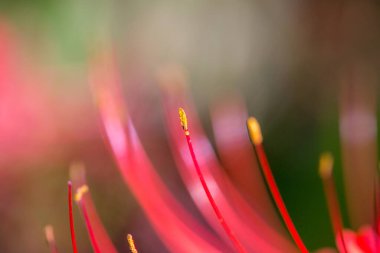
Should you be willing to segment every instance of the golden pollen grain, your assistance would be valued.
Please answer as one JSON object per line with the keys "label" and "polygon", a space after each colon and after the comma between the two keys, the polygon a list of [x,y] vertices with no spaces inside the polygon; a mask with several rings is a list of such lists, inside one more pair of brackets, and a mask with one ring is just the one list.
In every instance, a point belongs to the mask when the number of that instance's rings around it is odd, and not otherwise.
{"label": "golden pollen grain", "polygon": [[327,178],[331,176],[333,167],[333,157],[331,154],[331,153],[326,152],[321,155],[319,165],[319,173],[322,178]]}
{"label": "golden pollen grain", "polygon": [[85,184],[83,185],[77,189],[75,196],[75,201],[77,202],[81,201],[82,198],[84,194],[88,192],[89,190],[88,186]]}
{"label": "golden pollen grain", "polygon": [[188,122],[186,114],[183,108],[180,107],[178,110],[179,114],[179,116],[182,128],[184,129],[182,130],[188,131]]}
{"label": "golden pollen grain", "polygon": [[133,238],[131,234],[129,234],[127,235],[127,239],[130,249],[131,253],[138,253],[137,248],[136,250],[135,244]]}
{"label": "golden pollen grain", "polygon": [[260,125],[257,120],[257,119],[253,117],[249,117],[247,121],[247,125],[250,137],[253,143],[256,145],[262,144],[263,140],[262,132],[261,131]]}

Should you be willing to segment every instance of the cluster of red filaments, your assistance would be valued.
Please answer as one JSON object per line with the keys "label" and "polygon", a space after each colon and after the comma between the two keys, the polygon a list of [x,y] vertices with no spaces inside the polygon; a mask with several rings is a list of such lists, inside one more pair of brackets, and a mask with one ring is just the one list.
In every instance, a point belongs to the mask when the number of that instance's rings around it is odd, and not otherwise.
{"label": "cluster of red filaments", "polygon": [[[74,181],[76,186],[75,195],[73,193],[73,185],[72,181],[68,181],[68,198],[69,220],[71,237],[72,251],[74,253],[78,253],[78,248],[76,240],[74,224],[73,203],[75,201],[77,204],[84,220],[93,250],[96,253],[107,252],[114,253],[118,252],[113,245],[100,220],[91,198],[89,195],[89,187],[84,181],[84,169],[81,164],[74,164],[71,170],[75,176],[74,177]],[[51,225],[45,226],[45,234],[51,253],[59,253],[55,240],[53,229]],[[138,253],[132,235],[128,233],[127,240],[131,253]],[[73,195],[75,197],[73,202]]]}
{"label": "cluster of red filaments", "polygon": [[[275,203],[287,229],[300,251],[304,253],[309,252],[301,238],[288,212],[276,183],[267,159],[263,146],[263,139],[259,123],[255,118],[251,117],[247,121],[248,132],[258,159],[265,180]],[[74,198],[83,216],[90,240],[95,253],[108,252],[117,252],[107,234],[99,219],[89,194],[89,188],[85,182],[83,175],[74,177],[77,185]],[[319,172],[322,180],[334,233],[337,237],[337,244],[340,251],[346,253],[350,252],[347,248],[344,235],[340,210],[333,178],[332,179],[333,161],[333,156],[329,153],[323,153],[320,159]],[[239,240],[223,215],[212,195],[199,165],[193,146],[188,125],[188,120],[185,111],[179,107],[179,114],[181,125],[184,131],[190,154],[200,181],[203,188],[217,219],[237,252],[244,253],[247,251]],[[78,252],[75,234],[73,212],[73,184],[70,180],[68,183],[68,195],[69,217],[72,247],[73,253]],[[58,249],[54,237],[53,227],[49,225],[45,227],[45,234],[51,253],[58,253]],[[127,234],[127,240],[131,253],[138,253],[131,234]],[[371,251],[371,246],[369,251],[362,252],[377,252],[377,238],[376,240],[375,251]],[[77,175],[83,174],[83,172],[72,173]],[[76,168],[72,170],[82,171]],[[73,166],[78,168],[78,165]]]}
{"label": "cluster of red filaments", "polygon": [[[301,252],[306,253],[308,251],[297,231],[283,201],[268,163],[262,144],[262,140],[263,140],[259,124],[255,118],[248,118],[247,124],[249,131],[250,137],[255,148],[257,156],[262,168],[265,179],[272,194],[273,198],[286,225],[290,233]],[[236,237],[224,218],[210,192],[197,161],[191,140],[186,113],[182,108],[179,108],[179,115],[182,127],[185,132],[185,134],[189,149],[194,165],[203,187],[208,199],[214,210],[216,216],[228,236],[235,247],[236,251],[241,253],[246,252],[242,245]]]}
{"label": "cluster of red filaments", "polygon": [[[326,152],[322,154],[320,158],[319,173],[323,182],[323,186],[325,193],[329,212],[334,233],[337,237],[337,246],[339,251],[343,253],[356,252],[361,252],[376,253],[380,252],[378,237],[378,225],[376,225],[376,234],[371,228],[363,228],[361,233],[357,236],[352,232],[343,230],[341,213],[335,187],[334,181],[332,176],[333,166],[333,158],[331,154]],[[299,250],[303,253],[309,252],[298,232],[288,212],[273,175],[263,147],[263,139],[260,126],[256,118],[250,117],[247,121],[248,132],[263,174],[264,178],[280,214],[287,228],[289,233],[293,239]],[[199,167],[194,151],[190,136],[186,114],[184,110],[180,107],[179,114],[181,124],[185,134],[189,149],[194,165],[205,192],[215,212],[216,217],[220,222],[231,241],[235,247],[237,252],[246,252],[223,217],[210,192]],[[378,186],[375,182],[375,213],[377,213],[379,202],[377,190]],[[350,242],[348,247],[346,241]]]}
{"label": "cluster of red filaments", "polygon": [[[188,117],[183,109],[179,108],[179,117],[186,141],[179,137],[181,130],[174,121],[178,121],[178,115],[173,108],[186,103],[185,95],[180,92],[181,88],[175,89],[168,88],[167,84],[173,83],[172,76],[176,77],[175,83],[182,82],[183,78],[177,71],[172,71],[167,75],[161,75],[159,79],[162,84],[166,121],[173,154],[182,179],[194,202],[212,229],[207,228],[187,210],[178,201],[160,177],[148,157],[139,138],[121,97],[121,89],[113,58],[107,53],[102,60],[104,64],[95,64],[90,76],[94,93],[97,101],[106,139],[124,181],[129,187],[155,231],[170,252],[228,252],[235,251],[240,253],[251,252],[309,252],[297,230],[285,205],[271,170],[263,145],[263,138],[258,121],[254,117],[247,120],[248,133],[263,177],[272,199],[294,243],[292,243],[279,232],[268,217],[279,218],[274,216],[261,217],[268,214],[269,209],[263,208],[261,213],[252,206],[239,192],[218,163],[200,126],[196,121],[195,112],[190,105],[187,111],[191,120],[192,140],[189,128]],[[92,247],[95,253],[105,252],[116,253],[116,249],[108,235],[97,213],[82,171],[76,164],[72,179],[68,186],[68,192],[70,227],[73,253],[78,253],[74,230],[73,207],[73,195],[84,220]],[[319,170],[323,183],[332,224],[339,252],[345,253],[360,252],[370,253],[379,252],[377,247],[378,237],[376,233],[374,245],[368,236],[373,229],[356,235],[343,229],[341,214],[332,175],[333,159],[328,153],[321,155]],[[52,253],[58,253],[52,228],[48,226],[45,231],[47,240]],[[137,252],[132,236],[127,234],[127,239],[131,253]],[[252,161],[247,159],[252,151],[247,139],[249,153],[244,157],[247,164],[252,165]],[[263,184],[264,191],[255,188],[261,194],[267,194]],[[257,207],[266,202],[257,200]],[[376,197],[376,207],[378,211],[379,201]],[[251,173],[250,180],[257,180]],[[237,164],[230,160],[230,164]]]}

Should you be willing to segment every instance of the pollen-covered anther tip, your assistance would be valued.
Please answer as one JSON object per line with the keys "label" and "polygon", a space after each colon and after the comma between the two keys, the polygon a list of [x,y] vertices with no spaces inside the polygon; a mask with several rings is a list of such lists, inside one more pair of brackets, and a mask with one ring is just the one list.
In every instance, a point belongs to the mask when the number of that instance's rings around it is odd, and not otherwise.
{"label": "pollen-covered anther tip", "polygon": [[131,234],[127,234],[127,239],[131,253],[138,253],[137,248],[136,250],[135,244],[133,238]]}
{"label": "pollen-covered anther tip", "polygon": [[75,196],[75,201],[77,202],[81,201],[82,198],[84,194],[88,192],[89,190],[88,186],[87,185],[83,185],[77,189]]}
{"label": "pollen-covered anther tip", "polygon": [[333,167],[333,156],[329,153],[326,152],[321,155],[319,165],[319,173],[322,178],[328,178],[331,176]]}
{"label": "pollen-covered anther tip", "polygon": [[183,108],[180,107],[178,110],[179,114],[179,116],[182,128],[184,129],[182,130],[188,131],[188,122],[186,114]]}
{"label": "pollen-covered anther tip", "polygon": [[262,143],[263,142],[263,138],[260,126],[256,118],[252,117],[250,117],[249,119],[248,117],[247,123],[249,134],[252,141],[255,145],[258,145]]}
{"label": "pollen-covered anther tip", "polygon": [[46,225],[44,229],[46,239],[49,243],[55,241],[53,226],[51,225]]}

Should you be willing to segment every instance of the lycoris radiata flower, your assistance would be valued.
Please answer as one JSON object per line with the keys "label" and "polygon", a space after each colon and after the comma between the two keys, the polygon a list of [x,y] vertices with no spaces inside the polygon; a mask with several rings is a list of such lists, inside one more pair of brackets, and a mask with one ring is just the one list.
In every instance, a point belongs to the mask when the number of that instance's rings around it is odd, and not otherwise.
{"label": "lycoris radiata flower", "polygon": [[[162,90],[163,102],[169,138],[174,158],[183,181],[190,195],[209,226],[205,226],[180,204],[157,173],[145,152],[132,121],[123,102],[119,80],[112,54],[105,54],[92,65],[90,80],[95,96],[106,139],[125,182],[138,201],[157,234],[170,252],[255,252],[264,253],[287,252],[310,252],[292,220],[279,191],[264,150],[262,133],[258,121],[252,117],[246,117],[245,109],[238,105],[230,111],[213,111],[213,120],[217,146],[227,170],[235,167],[236,171],[227,176],[200,124],[193,106],[188,100],[184,88],[184,77],[178,69],[171,68],[160,72],[158,77]],[[379,252],[378,239],[379,224],[377,220],[375,226],[364,226],[357,233],[344,229],[332,176],[333,158],[330,153],[323,153],[320,158],[319,172],[322,179],[338,252],[346,253]],[[117,252],[100,220],[93,203],[86,183],[82,166],[75,163],[71,171],[71,180],[69,184],[69,212],[73,251],[77,252],[72,209],[72,186],[75,190],[75,200],[83,216],[94,252]],[[241,194],[241,189],[232,182],[230,177],[238,178],[242,182],[253,182],[252,185],[246,184],[243,188],[255,197],[246,197]],[[51,227],[47,227],[46,234],[52,252],[57,251]],[[290,236],[285,234],[271,202],[271,197]],[[132,237],[128,234],[127,239],[132,253],[138,252]],[[336,252],[335,249],[324,248],[317,252]],[[254,174],[252,168],[261,168],[262,178],[259,173]],[[234,138],[228,138],[223,134],[229,130]],[[238,162],[231,154],[240,153]],[[376,195],[376,207],[378,207],[378,196]],[[244,123],[246,119],[248,134]],[[239,173],[243,174],[244,178],[239,177]],[[267,185],[270,195],[266,190]]]}

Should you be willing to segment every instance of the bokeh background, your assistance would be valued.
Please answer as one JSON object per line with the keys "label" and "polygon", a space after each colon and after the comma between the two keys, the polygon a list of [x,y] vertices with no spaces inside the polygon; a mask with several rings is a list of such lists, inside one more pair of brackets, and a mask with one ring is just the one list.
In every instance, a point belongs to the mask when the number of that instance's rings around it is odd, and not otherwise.
{"label": "bokeh background", "polygon": [[[127,187],[123,182],[102,136],[98,114],[88,83],[88,61],[104,39],[113,45],[126,94],[126,101],[146,150],[163,179],[184,205],[194,208],[179,177],[168,147],[156,75],[157,69],[166,64],[179,64],[186,70],[189,88],[207,133],[213,139],[209,108],[238,95],[244,99],[250,113],[261,121],[265,139],[265,146],[283,197],[301,235],[310,249],[335,245],[321,184],[317,170],[319,155],[323,150],[330,150],[335,157],[336,166],[334,172],[346,226],[356,229],[366,220],[367,214],[359,215],[346,203],[347,186],[352,178],[344,179],[344,168],[362,169],[362,163],[372,171],[376,170],[378,153],[376,146],[378,142],[376,118],[378,114],[380,51],[380,1],[360,0],[255,1],[169,0],[156,1],[22,0],[15,1],[1,0],[0,6],[0,251],[12,253],[23,252],[48,252],[42,228],[48,223],[54,226],[57,243],[62,252],[70,252],[70,238],[66,198],[66,184],[69,177],[69,166],[74,161],[81,161],[87,166],[87,177],[97,208],[108,231],[121,252],[127,252],[126,233],[132,232],[142,252],[165,252],[165,247],[161,243]],[[79,211],[75,210],[77,237],[81,252],[92,252]],[[350,154],[356,150],[362,151],[356,162],[350,163]]]}

